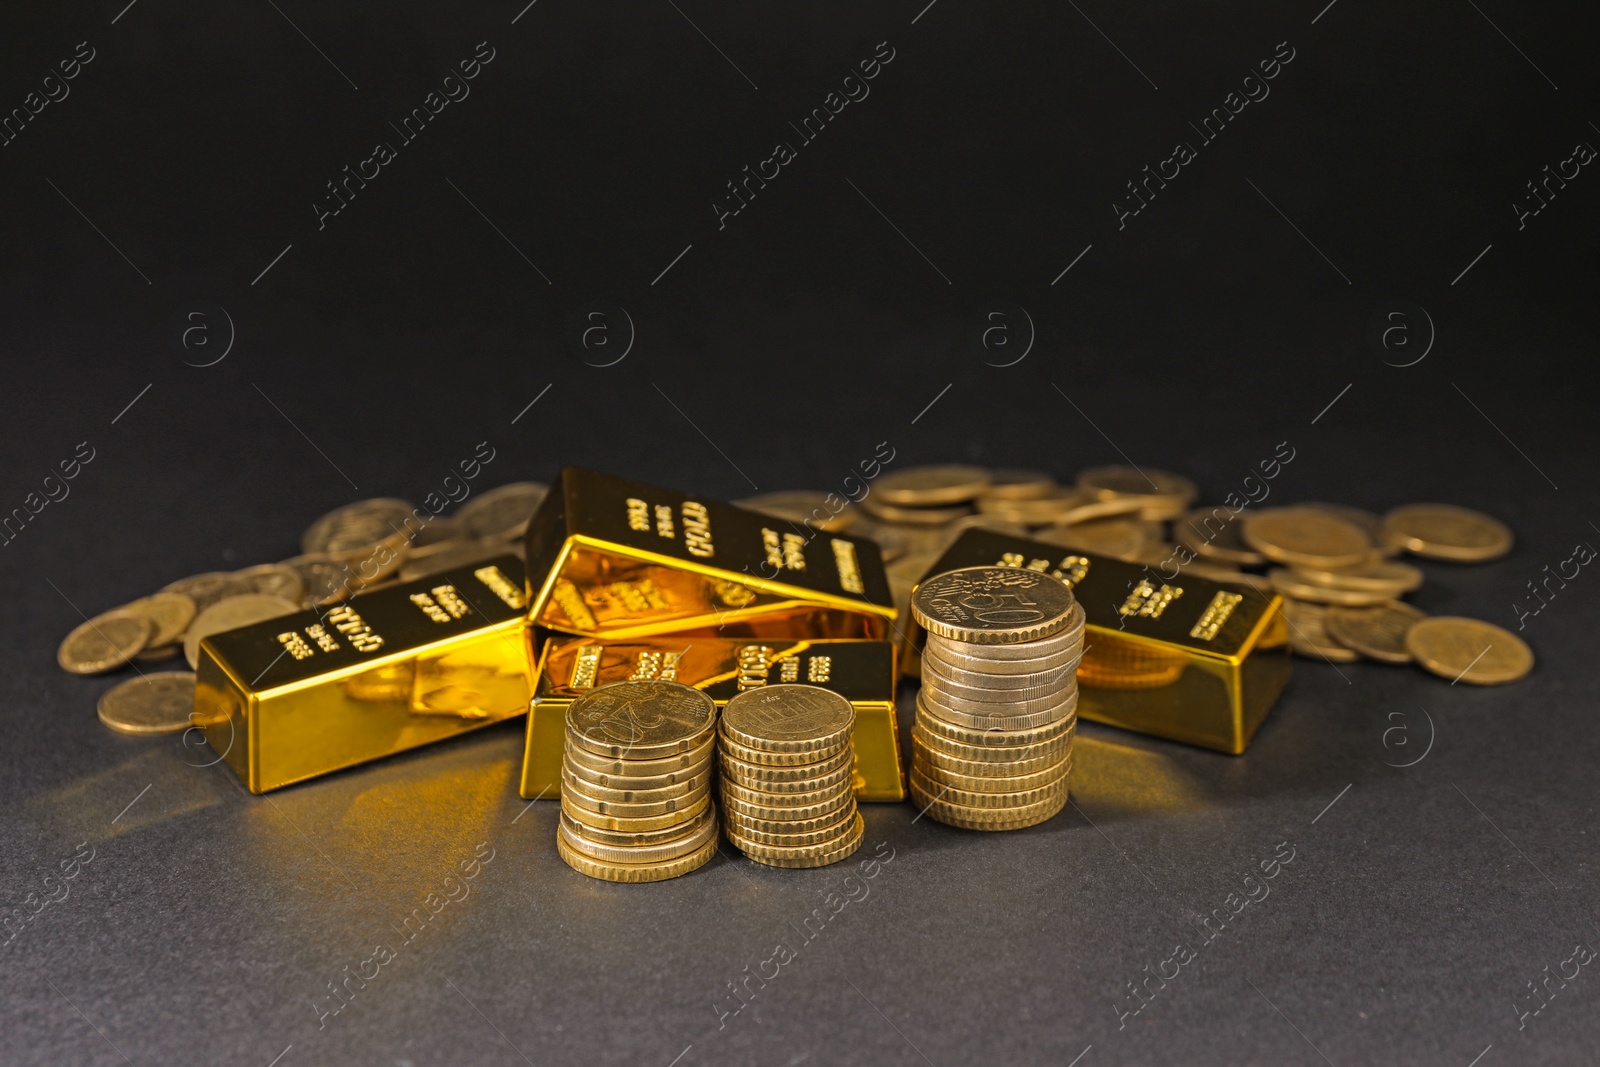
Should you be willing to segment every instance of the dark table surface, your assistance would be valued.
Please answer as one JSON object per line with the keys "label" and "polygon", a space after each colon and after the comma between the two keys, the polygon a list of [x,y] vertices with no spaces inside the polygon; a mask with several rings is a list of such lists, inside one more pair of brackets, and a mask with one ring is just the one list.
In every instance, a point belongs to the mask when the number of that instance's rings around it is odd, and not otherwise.
{"label": "dark table surface", "polygon": [[[556,808],[518,799],[519,723],[258,798],[203,747],[110,734],[93,713],[110,680],[63,676],[52,652],[72,624],[187,574],[286,557],[315,515],[357,496],[424,497],[484,440],[496,453],[480,484],[550,476],[569,461],[725,498],[792,486],[831,489],[886,440],[902,465],[951,460],[1074,471],[1126,459],[1190,474],[1218,501],[1286,440],[1296,453],[1270,500],[1466,503],[1510,521],[1518,547],[1490,567],[1429,564],[1419,607],[1517,626],[1534,581],[1600,535],[1594,490],[1596,188],[1595,69],[1575,5],[1472,2],[1155,5],[812,5],[412,3],[334,13],[299,0],[225,5],[115,0],[8,11],[3,21],[0,271],[0,513],[35,502],[61,460],[94,458],[4,545],[0,904],[33,910],[80,847],[94,858],[0,950],[0,1060],[7,1063],[740,1064],[1569,1064],[1600,1059],[1600,973],[1568,961],[1600,942],[1596,916],[1596,576],[1584,569],[1523,624],[1539,666],[1519,685],[1477,690],[1406,668],[1297,662],[1294,679],[1247,754],[1234,758],[1084,725],[1067,812],[1025,833],[981,835],[918,820],[909,805],[871,805],[858,860],[813,872],[770,870],[726,854],[690,877],[636,888],[575,875],[554,851]],[[394,958],[335,1015],[330,989],[382,945]],[[733,1015],[728,986],[765,969],[781,942],[794,956]],[[467,897],[439,905],[447,875],[478,859]],[[406,918],[439,909],[409,941]]]}

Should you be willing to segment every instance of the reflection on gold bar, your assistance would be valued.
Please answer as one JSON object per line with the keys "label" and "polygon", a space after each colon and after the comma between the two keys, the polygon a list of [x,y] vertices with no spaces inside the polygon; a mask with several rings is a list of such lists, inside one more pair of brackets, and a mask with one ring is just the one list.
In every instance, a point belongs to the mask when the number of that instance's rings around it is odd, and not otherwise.
{"label": "reflection on gold bar", "polygon": [[[974,528],[964,533],[927,572],[933,574],[968,566],[997,565],[1024,567],[1053,574],[1072,586],[1086,613],[1085,649],[1078,673],[1080,717],[1231,754],[1243,753],[1288,679],[1291,671],[1281,599],[1245,585],[1236,586],[1184,574],[1165,580],[1160,569]],[[907,620],[907,644],[919,648],[923,636],[919,626]]]}
{"label": "reflection on gold bar", "polygon": [[884,638],[896,614],[876,544],[870,541],[794,525],[733,506],[569,466],[559,477],[528,526],[526,556],[533,581],[531,619],[538,626],[584,636],[625,639],[695,630],[728,638]]}
{"label": "reflection on gold bar", "polygon": [[524,713],[528,705],[532,659],[527,638],[525,569],[515,555],[505,555],[357,595],[335,607],[309,610],[209,637],[200,644],[195,723],[253,793],[260,793],[425,744]]}
{"label": "reflection on gold bar", "polygon": [[545,643],[529,719],[520,793],[527,798],[558,798],[567,707],[582,693],[598,686],[631,679],[671,679],[707,692],[720,707],[740,691],[770,684],[800,683],[829,688],[850,699],[857,712],[853,736],[856,759],[855,784],[858,799],[870,801],[900,801],[906,798],[895,711],[895,648],[891,642],[867,640],[783,640],[749,641],[676,634],[625,641],[556,636]]}

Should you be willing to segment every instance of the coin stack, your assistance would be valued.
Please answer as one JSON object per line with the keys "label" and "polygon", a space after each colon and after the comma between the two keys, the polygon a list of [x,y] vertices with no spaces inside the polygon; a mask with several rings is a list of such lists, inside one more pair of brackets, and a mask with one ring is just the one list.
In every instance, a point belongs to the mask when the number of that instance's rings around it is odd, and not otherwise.
{"label": "coin stack", "polygon": [[704,693],[674,681],[623,681],[594,689],[575,700],[568,710],[557,846],[563,860],[583,875],[614,882],[649,882],[671,878],[698,869],[717,852],[718,822],[709,796],[715,738],[716,705]]}
{"label": "coin stack", "polygon": [[723,710],[718,739],[724,820],[730,840],[752,860],[776,867],[807,868],[824,866],[846,858],[858,849],[865,829],[854,798],[853,705],[836,692],[808,685],[780,684],[747,690],[731,698]]}
{"label": "coin stack", "polygon": [[912,611],[927,633],[913,734],[912,795],[919,808],[943,823],[974,830],[1009,830],[1034,825],[1053,817],[1066,805],[1077,704],[1076,672],[1082,649],[1085,615],[1068,585],[1041,572],[1004,567],[974,567],[941,573],[920,583],[912,599]]}

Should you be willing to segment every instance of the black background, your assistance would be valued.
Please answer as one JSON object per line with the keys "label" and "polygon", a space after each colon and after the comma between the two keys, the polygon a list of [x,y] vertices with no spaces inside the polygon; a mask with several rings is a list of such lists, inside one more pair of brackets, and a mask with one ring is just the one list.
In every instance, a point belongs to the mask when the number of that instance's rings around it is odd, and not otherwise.
{"label": "black background", "polygon": [[[335,12],[288,0],[213,5],[118,1],[15,9],[0,18],[0,109],[10,113],[86,40],[95,58],[1,150],[0,511],[9,513],[85,440],[95,459],[0,552],[6,599],[0,906],[19,905],[81,840],[98,850],[69,891],[0,951],[0,1060],[23,1063],[938,1063],[1571,1063],[1600,1055],[1588,968],[1518,1030],[1517,998],[1582,943],[1595,944],[1594,579],[1586,569],[1526,625],[1540,665],[1518,686],[1475,691],[1407,669],[1305,662],[1247,756],[1232,759],[1090,726],[1080,732],[1072,808],[1045,827],[1013,835],[967,835],[890,805],[867,810],[868,840],[895,859],[722,1031],[712,1005],[857,866],[788,873],[726,858],[670,884],[619,888],[578,877],[555,857],[553,806],[526,811],[514,792],[521,731],[509,726],[264,798],[249,798],[203,748],[109,735],[91,710],[108,682],[61,676],[51,653],[72,624],[189,573],[282,558],[317,514],[357,496],[425,497],[485,439],[497,451],[477,485],[551,476],[569,461],[724,498],[795,486],[831,489],[886,440],[901,466],[951,459],[1074,471],[1126,459],[1190,474],[1218,501],[1286,440],[1296,451],[1271,500],[1455,501],[1503,516],[1520,537],[1513,555],[1484,569],[1431,565],[1418,605],[1515,627],[1528,582],[1600,537],[1593,500],[1595,178],[1587,167],[1518,228],[1527,182],[1599,139],[1590,35],[1573,5],[1456,2],[1295,4],[811,5],[413,3]],[[313,1004],[485,840],[496,852],[473,889],[321,1030]],[[1124,1028],[1114,1005],[1284,840],[1296,860]],[[1295,58],[1121,229],[1113,203],[1284,42]],[[390,130],[482,41],[494,59],[407,145]],[[881,45],[894,56],[811,144],[790,130]],[[799,154],[723,228],[712,205],[782,140]],[[384,139],[398,156],[321,229],[313,206]],[[1371,340],[1373,320],[1402,323],[1387,349]],[[596,306],[608,332],[579,340]]]}

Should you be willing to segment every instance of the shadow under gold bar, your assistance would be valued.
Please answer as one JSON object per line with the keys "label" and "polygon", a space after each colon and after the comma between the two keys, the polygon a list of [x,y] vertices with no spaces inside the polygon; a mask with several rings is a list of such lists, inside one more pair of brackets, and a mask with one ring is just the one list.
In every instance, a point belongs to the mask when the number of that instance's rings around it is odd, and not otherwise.
{"label": "shadow under gold bar", "polygon": [[[1083,657],[1077,675],[1079,690],[1077,713],[1082,718],[1234,755],[1243,753],[1290,677],[1291,669],[1281,599],[1245,584],[1235,585],[1180,574],[1166,580],[1161,569],[974,528],[963,533],[929,569],[928,575],[964,567],[995,565],[1023,567],[1055,575],[1072,586],[1086,616]],[[923,630],[908,619],[904,653],[921,648]]]}
{"label": "shadow under gold bar", "polygon": [[768,684],[797,683],[820,686],[840,693],[854,704],[855,787],[858,799],[868,801],[901,801],[907,796],[895,716],[896,650],[892,642],[869,640],[741,640],[700,636],[674,635],[628,640],[600,640],[578,637],[553,637],[545,643],[529,717],[521,786],[523,797],[558,799],[567,707],[580,695],[592,688],[624,680],[671,679],[706,692],[720,707],[739,692]]}
{"label": "shadow under gold bar", "polygon": [[507,554],[361,594],[333,607],[308,610],[208,637],[201,642],[197,677],[195,721],[210,743],[255,794],[451,737],[526,712],[531,692],[532,656],[528,640],[526,582],[522,561]]}
{"label": "shadow under gold bar", "polygon": [[896,614],[878,549],[874,542],[794,524],[730,505],[570,466],[562,471],[527,528],[526,557],[531,581],[531,621],[540,628],[584,636],[621,640],[682,631],[729,638],[886,638]]}

